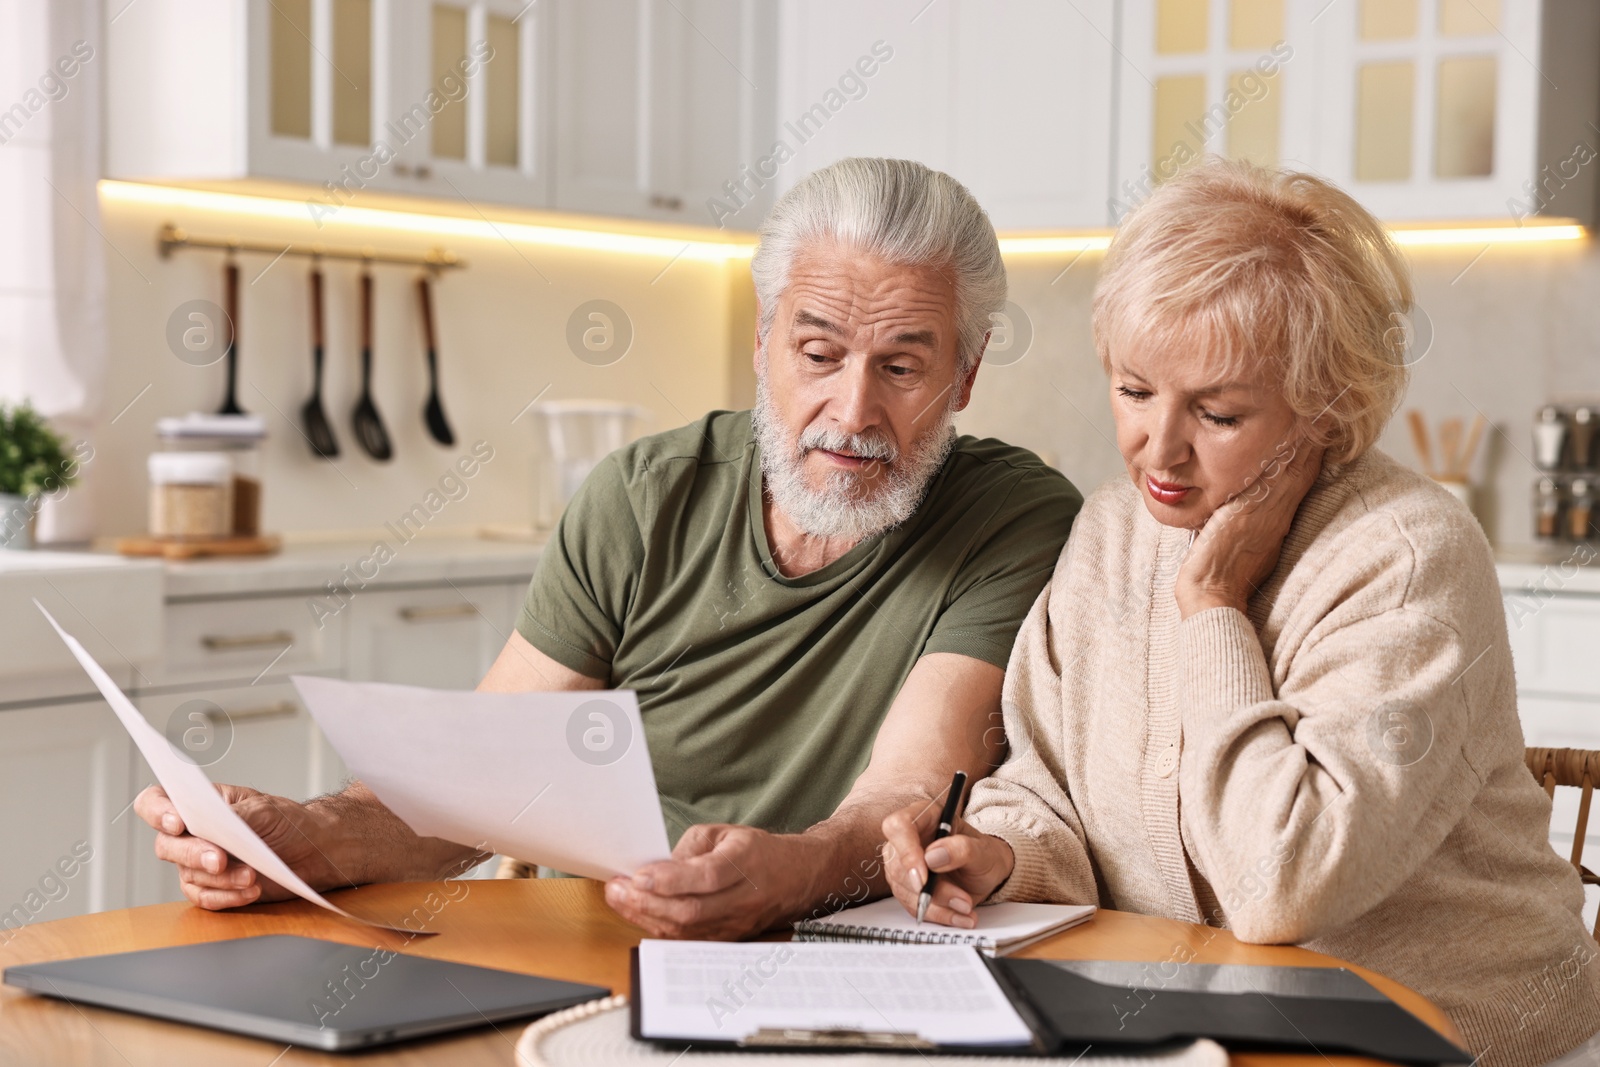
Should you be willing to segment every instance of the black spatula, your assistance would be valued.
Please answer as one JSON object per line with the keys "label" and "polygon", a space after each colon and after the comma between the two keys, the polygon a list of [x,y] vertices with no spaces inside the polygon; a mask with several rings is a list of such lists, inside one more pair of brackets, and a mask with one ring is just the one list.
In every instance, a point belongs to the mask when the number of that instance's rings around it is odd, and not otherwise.
{"label": "black spatula", "polygon": [[455,438],[442,406],[439,389],[436,342],[429,277],[425,274],[418,278],[417,286],[426,344],[426,354],[430,383],[429,395],[424,408],[424,417],[429,433],[440,445],[453,446]]}
{"label": "black spatula", "polygon": [[360,446],[375,460],[386,461],[392,458],[393,453],[390,439],[371,395],[372,361],[372,276],[368,270],[362,270],[361,283],[362,391],[352,414],[353,431]]}
{"label": "black spatula", "polygon": [[311,395],[301,409],[303,427],[314,454],[320,458],[331,459],[339,456],[339,447],[322,401],[322,389],[324,354],[323,277],[319,267],[313,266],[310,276],[313,347],[313,387]]}

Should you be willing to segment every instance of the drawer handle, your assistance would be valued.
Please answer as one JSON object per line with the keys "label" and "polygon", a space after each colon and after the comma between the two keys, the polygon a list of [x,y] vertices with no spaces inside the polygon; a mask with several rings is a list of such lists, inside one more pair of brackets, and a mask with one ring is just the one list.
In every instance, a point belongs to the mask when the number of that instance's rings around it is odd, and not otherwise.
{"label": "drawer handle", "polygon": [[478,615],[477,608],[470,602],[450,605],[431,607],[403,607],[397,610],[401,619],[408,622],[470,617]]}
{"label": "drawer handle", "polygon": [[279,630],[268,633],[249,635],[205,635],[200,638],[200,643],[207,649],[213,651],[222,651],[269,647],[275,647],[292,644],[294,637],[292,632]]}
{"label": "drawer handle", "polygon": [[651,196],[650,201],[651,206],[658,209],[672,211],[680,211],[683,207],[683,199],[678,196],[657,193]]}
{"label": "drawer handle", "polygon": [[299,713],[299,706],[291,701],[281,701],[276,703],[257,707],[228,711],[220,709],[208,709],[204,714],[213,723],[224,720],[236,723],[247,720],[261,720],[285,717],[293,717]]}

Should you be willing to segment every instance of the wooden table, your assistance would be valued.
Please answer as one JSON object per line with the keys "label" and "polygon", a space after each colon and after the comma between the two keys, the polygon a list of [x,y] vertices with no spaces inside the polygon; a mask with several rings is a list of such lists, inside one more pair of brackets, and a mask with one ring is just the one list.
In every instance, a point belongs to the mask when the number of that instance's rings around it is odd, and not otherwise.
{"label": "wooden table", "polygon": [[[601,985],[621,993],[629,990],[628,951],[642,935],[604,905],[601,885],[591,880],[467,880],[449,884],[454,901],[443,896],[441,883],[377,884],[333,895],[349,911],[397,917],[420,906],[435,937],[407,937],[353,924],[304,901],[255,906],[230,912],[207,912],[185,904],[167,904],[88,915],[28,926],[0,947],[0,966],[268,934],[289,933]],[[339,1056],[40,997],[0,986],[0,1064],[88,1064],[121,1067],[192,1064],[285,1067],[313,1064],[371,1067],[423,1064],[515,1066],[513,1048],[522,1024],[483,1027],[454,1036],[412,1042],[392,1050]],[[1299,948],[1243,945],[1226,931],[1129,913],[1101,911],[1093,921],[1020,952],[1019,956],[1337,967],[1341,961]],[[1371,972],[1352,969],[1453,1040],[1460,1039],[1443,1014],[1417,993]],[[1371,1064],[1353,1057],[1235,1055],[1233,1063],[1249,1067]]]}

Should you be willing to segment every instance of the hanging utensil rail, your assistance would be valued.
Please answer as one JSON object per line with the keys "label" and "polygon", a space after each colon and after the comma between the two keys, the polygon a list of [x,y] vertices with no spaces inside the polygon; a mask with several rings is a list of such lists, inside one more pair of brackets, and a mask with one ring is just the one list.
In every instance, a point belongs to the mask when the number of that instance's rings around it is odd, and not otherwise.
{"label": "hanging utensil rail", "polygon": [[160,254],[166,259],[177,248],[203,248],[239,252],[255,252],[273,255],[289,255],[379,263],[393,263],[427,267],[436,270],[466,267],[467,261],[447,249],[435,247],[424,253],[381,252],[369,247],[358,248],[296,244],[279,245],[271,242],[241,240],[233,237],[215,237],[195,235],[168,222],[161,227],[158,236]]}

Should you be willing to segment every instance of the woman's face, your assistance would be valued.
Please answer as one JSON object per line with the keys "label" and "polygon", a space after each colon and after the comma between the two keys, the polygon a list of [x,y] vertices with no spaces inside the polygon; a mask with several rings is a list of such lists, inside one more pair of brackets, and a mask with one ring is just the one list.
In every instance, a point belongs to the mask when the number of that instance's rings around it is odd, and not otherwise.
{"label": "woman's face", "polygon": [[1266,469],[1288,462],[1297,444],[1297,418],[1265,367],[1230,368],[1221,356],[1181,350],[1154,350],[1151,345],[1132,344],[1113,348],[1110,361],[1110,398],[1117,431],[1117,443],[1129,474],[1153,517],[1164,525],[1198,529],[1221,504],[1250,487]]}

